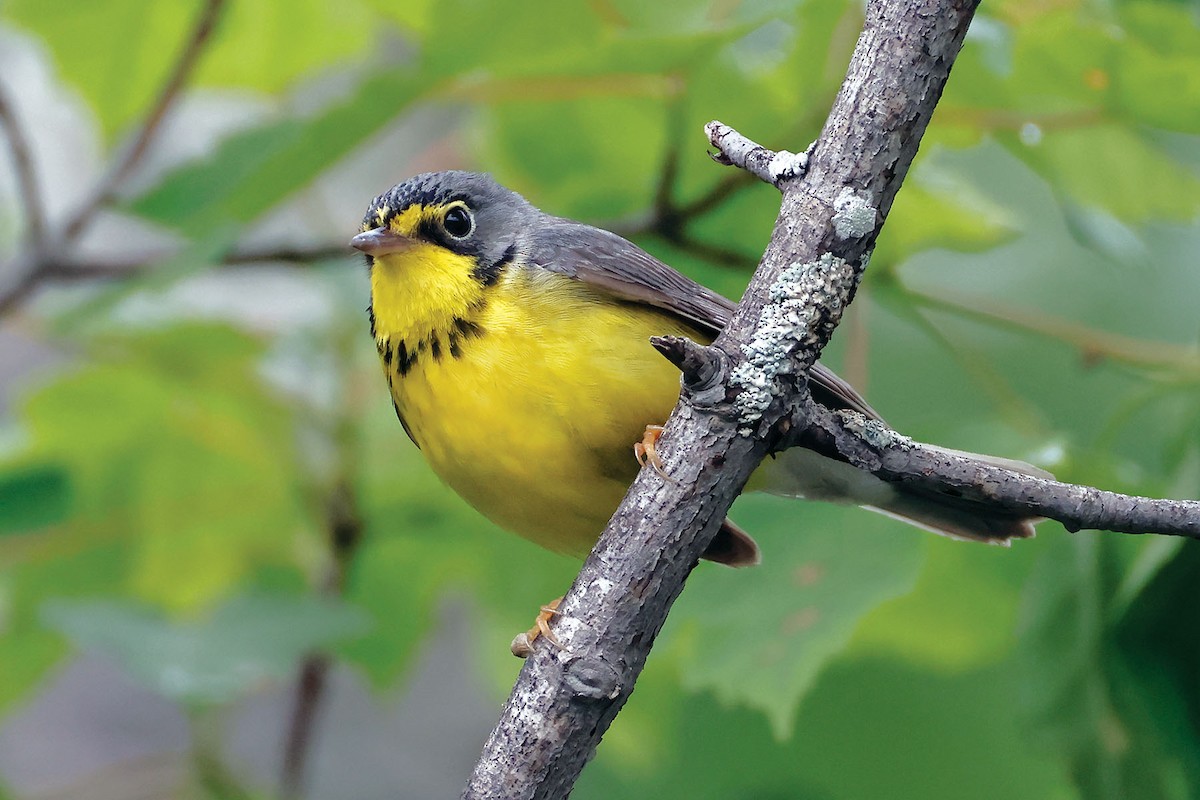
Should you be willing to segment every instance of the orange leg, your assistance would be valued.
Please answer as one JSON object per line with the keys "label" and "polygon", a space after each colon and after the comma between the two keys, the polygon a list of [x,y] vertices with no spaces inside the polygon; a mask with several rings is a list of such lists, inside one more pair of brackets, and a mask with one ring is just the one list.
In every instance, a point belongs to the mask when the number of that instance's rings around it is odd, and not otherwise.
{"label": "orange leg", "polygon": [[549,624],[550,620],[560,613],[556,610],[564,597],[560,597],[543,606],[542,606],[533,626],[527,631],[517,635],[510,646],[511,651],[516,657],[525,658],[532,654],[534,643],[540,635],[560,650],[565,650],[565,646],[561,643],[553,633]]}
{"label": "orange leg", "polygon": [[635,443],[634,448],[635,457],[640,465],[644,467],[648,463],[660,477],[667,481],[674,483],[674,479],[669,476],[665,470],[656,450],[656,444],[664,430],[664,426],[654,425],[648,425],[645,430],[643,438],[640,442]]}

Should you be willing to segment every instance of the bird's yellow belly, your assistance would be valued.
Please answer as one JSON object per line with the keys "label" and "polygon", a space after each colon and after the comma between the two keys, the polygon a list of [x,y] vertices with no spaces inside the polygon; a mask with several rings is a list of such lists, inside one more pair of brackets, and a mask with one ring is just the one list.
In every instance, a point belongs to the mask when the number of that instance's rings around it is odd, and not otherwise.
{"label": "bird's yellow belly", "polygon": [[478,319],[484,334],[463,343],[460,355],[423,356],[405,376],[392,379],[392,393],[398,409],[433,470],[469,503],[500,526],[556,551],[579,554],[591,548],[638,470],[632,449],[648,424],[661,424],[679,397],[679,372],[649,345],[649,336],[661,334],[697,335],[679,323],[643,307],[599,302],[567,285],[563,291],[509,294],[495,298]]}

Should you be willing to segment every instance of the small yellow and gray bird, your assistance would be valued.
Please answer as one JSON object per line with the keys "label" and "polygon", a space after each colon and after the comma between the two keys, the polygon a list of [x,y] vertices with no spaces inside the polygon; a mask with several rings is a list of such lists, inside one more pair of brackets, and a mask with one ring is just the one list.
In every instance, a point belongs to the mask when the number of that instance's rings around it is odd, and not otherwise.
{"label": "small yellow and gray bird", "polygon": [[[615,233],[544,213],[486,175],[457,171],[418,174],[374,199],[351,245],[367,255],[371,284],[370,325],[397,415],[406,432],[441,479],[494,523],[553,550],[582,556],[593,545],[639,469],[632,450],[648,426],[664,421],[679,396],[679,372],[648,343],[651,336],[671,334],[709,344],[729,320],[735,304],[684,276]],[[809,450],[793,448],[759,468],[748,487],[773,493],[861,505],[951,537],[998,543],[1033,535],[1033,520],[951,496],[916,493]],[[809,375],[813,396],[826,406],[880,417],[852,387],[818,363]],[[760,554],[752,538],[728,521],[704,557],[733,566],[756,564]],[[965,453],[981,461],[1037,475],[1047,474],[1021,462]]]}

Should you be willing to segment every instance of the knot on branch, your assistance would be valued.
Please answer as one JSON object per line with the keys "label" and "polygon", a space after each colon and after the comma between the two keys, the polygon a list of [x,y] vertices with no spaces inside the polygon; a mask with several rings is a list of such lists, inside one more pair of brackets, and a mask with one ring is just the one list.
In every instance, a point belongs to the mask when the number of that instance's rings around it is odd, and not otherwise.
{"label": "knot on branch", "polygon": [[709,154],[716,163],[741,168],[779,189],[784,182],[804,177],[809,163],[809,153],[793,153],[785,150],[773,151],[749,139],[730,127],[714,120],[706,124],[705,131],[716,152]]}
{"label": "knot on branch", "polygon": [[597,658],[582,657],[572,659],[566,664],[563,679],[566,686],[575,697],[592,700],[613,700],[620,694],[622,683],[619,671],[606,661]]}
{"label": "knot on branch", "polygon": [[686,338],[668,335],[651,337],[651,344],[682,372],[684,389],[689,393],[694,404],[701,407],[714,405],[723,400],[725,395],[724,384],[729,372],[729,357],[718,348],[701,345]]}

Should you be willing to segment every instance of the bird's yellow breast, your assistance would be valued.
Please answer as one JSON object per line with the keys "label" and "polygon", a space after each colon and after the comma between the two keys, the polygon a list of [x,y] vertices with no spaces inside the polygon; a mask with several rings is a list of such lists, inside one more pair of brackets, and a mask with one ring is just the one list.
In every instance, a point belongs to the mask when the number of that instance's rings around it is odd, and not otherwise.
{"label": "bird's yellow breast", "polygon": [[[678,398],[679,372],[650,346],[649,337],[666,333],[701,338],[697,332],[652,308],[617,302],[576,280],[535,268],[510,267],[495,285],[481,286],[464,268],[430,262],[413,284],[415,254],[406,255],[407,266],[377,262],[372,275],[376,334],[397,413],[436,473],[468,502],[499,525],[554,550],[582,554],[593,544],[638,470],[631,446],[641,439],[645,425],[663,422]],[[389,269],[401,269],[404,274],[387,275]]]}

